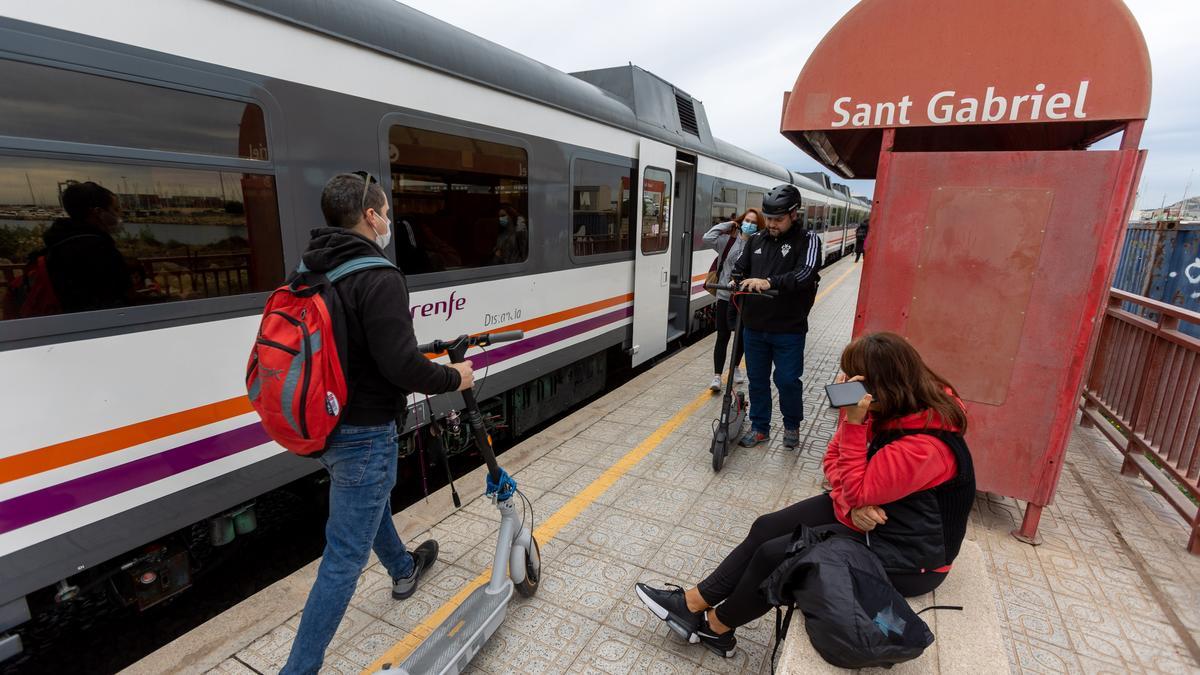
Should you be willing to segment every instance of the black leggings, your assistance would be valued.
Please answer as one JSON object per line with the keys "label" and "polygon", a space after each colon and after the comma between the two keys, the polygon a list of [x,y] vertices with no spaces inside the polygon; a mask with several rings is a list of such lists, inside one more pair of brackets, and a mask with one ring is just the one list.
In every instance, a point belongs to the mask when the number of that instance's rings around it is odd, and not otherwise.
{"label": "black leggings", "polygon": [[[729,301],[719,299],[716,304],[715,317],[717,336],[714,352],[714,373],[720,374],[724,371],[730,338],[736,326],[736,315]],[[740,365],[744,353],[739,339],[736,351],[733,355],[733,362],[735,366]]]}
{"label": "black leggings", "polygon": [[[792,533],[799,524],[814,527],[833,525],[849,533],[850,529],[837,523],[833,510],[832,500],[828,494],[822,494],[802,501],[775,512],[763,515],[756,519],[747,536],[698,587],[701,596],[711,606],[717,605],[717,618],[724,624],[732,628],[744,625],[765,614],[773,607],[761,597],[759,586],[781,563],[790,544]],[[889,574],[889,579],[902,596],[911,597],[931,592],[946,578],[944,573],[929,572],[921,573]]]}

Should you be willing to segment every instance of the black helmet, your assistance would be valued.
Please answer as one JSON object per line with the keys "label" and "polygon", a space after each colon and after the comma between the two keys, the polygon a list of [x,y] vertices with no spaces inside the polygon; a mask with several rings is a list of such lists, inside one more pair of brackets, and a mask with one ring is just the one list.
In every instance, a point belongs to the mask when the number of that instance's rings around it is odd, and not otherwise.
{"label": "black helmet", "polygon": [[784,184],[771,189],[764,199],[762,205],[762,214],[769,216],[777,216],[784,215],[800,207],[802,203],[801,195],[798,189],[790,184]]}

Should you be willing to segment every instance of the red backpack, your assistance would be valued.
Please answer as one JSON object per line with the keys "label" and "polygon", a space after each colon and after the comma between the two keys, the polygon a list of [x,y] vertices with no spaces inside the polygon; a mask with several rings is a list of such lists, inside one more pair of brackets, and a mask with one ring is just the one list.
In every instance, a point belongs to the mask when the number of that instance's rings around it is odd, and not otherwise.
{"label": "red backpack", "polygon": [[61,313],[61,307],[51,281],[47,265],[47,254],[43,251],[34,255],[24,267],[22,275],[9,281],[4,310],[4,317],[9,318],[27,318]]}
{"label": "red backpack", "polygon": [[359,271],[379,267],[396,267],[389,260],[379,257],[364,257],[351,260],[323,274],[308,271],[302,263],[290,282],[276,289],[268,299],[247,367],[246,384],[249,398],[270,437],[296,455],[310,455],[324,449],[327,437],[336,427],[347,398],[344,363],[337,350],[338,336],[344,336],[344,319],[334,287],[337,281]]}

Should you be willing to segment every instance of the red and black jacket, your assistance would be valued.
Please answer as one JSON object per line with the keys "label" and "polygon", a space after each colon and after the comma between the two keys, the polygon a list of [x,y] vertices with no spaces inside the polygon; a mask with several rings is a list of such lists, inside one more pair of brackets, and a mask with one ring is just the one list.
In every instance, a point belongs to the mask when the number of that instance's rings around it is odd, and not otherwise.
{"label": "red and black jacket", "polygon": [[923,411],[879,426],[869,416],[866,424],[852,424],[842,420],[826,454],[823,466],[831,484],[835,515],[841,523],[856,530],[849,513],[852,509],[870,505],[881,506],[888,516],[887,523],[876,527],[870,534],[870,546],[880,557],[889,572],[947,572],[960,548],[975,493],[974,471],[969,450],[960,432],[934,414]]}

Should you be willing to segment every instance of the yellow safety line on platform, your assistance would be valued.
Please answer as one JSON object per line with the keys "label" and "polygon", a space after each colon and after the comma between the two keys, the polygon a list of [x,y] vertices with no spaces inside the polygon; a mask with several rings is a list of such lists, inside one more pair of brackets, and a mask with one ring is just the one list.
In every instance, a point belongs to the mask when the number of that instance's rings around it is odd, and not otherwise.
{"label": "yellow safety line on platform", "polygon": [[[543,546],[553,539],[559,531],[573,520],[659,445],[694,413],[714,398],[706,388],[698,396],[629,452],[534,530],[534,536]],[[490,566],[429,615],[404,638],[390,648],[364,671],[364,675],[378,672],[386,665],[398,666],[477,588],[487,583],[491,575]],[[815,298],[814,305],[825,297],[854,271],[856,266],[852,265]]]}

